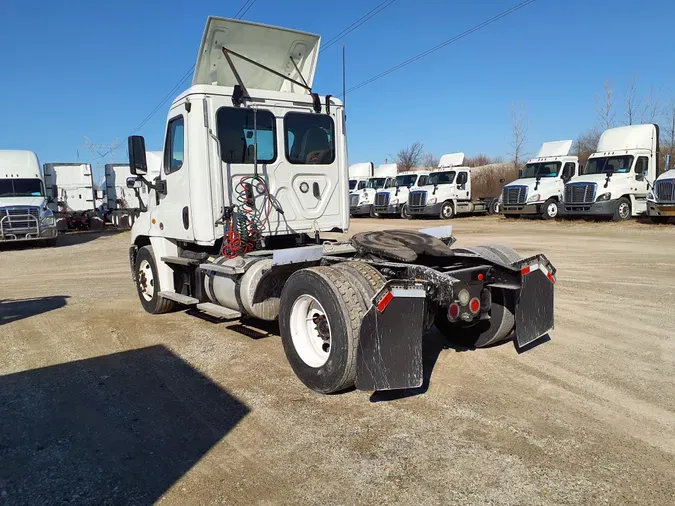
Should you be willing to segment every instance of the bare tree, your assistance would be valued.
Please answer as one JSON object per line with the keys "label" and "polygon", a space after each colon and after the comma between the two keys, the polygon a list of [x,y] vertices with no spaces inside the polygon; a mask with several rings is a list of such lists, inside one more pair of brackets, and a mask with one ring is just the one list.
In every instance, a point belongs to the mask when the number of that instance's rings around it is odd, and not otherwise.
{"label": "bare tree", "polygon": [[524,156],[524,145],[526,141],[529,128],[529,123],[527,120],[522,101],[517,104],[512,102],[510,112],[512,123],[512,138],[510,143],[512,150],[509,154],[513,159],[514,167],[519,167]]}
{"label": "bare tree", "polygon": [[641,108],[642,101],[639,97],[637,91],[637,84],[638,78],[634,76],[627,93],[625,97],[626,115],[626,119],[627,125],[633,125]]}
{"label": "bare tree", "polygon": [[657,117],[661,114],[662,110],[661,102],[658,97],[658,90],[655,91],[653,87],[651,87],[649,92],[644,101],[644,106],[642,112],[641,119],[641,123],[645,124],[650,123],[654,123]]}
{"label": "bare tree", "polygon": [[395,158],[397,165],[397,169],[399,172],[409,170],[419,166],[422,159],[423,151],[423,142],[416,141],[411,145],[399,151]]}
{"label": "bare tree", "polygon": [[596,151],[601,132],[596,128],[592,128],[577,137],[572,148],[572,153],[579,157],[579,161],[582,166],[584,165],[590,155]]}
{"label": "bare tree", "polygon": [[[664,111],[665,116],[664,127],[662,131],[663,138],[662,147],[664,154],[670,154],[670,165],[674,164],[672,159],[675,157],[675,98],[671,98],[668,103]],[[664,162],[664,167],[667,171],[668,167],[665,167],[665,157],[662,157]]]}
{"label": "bare tree", "polygon": [[430,153],[426,153],[423,157],[422,166],[426,168],[433,169],[437,168],[439,164],[440,158],[435,155]]}
{"label": "bare tree", "polygon": [[599,123],[604,130],[611,128],[615,125],[615,121],[616,115],[614,107],[615,100],[614,97],[614,90],[611,81],[605,80],[603,87],[603,91],[602,95],[596,94],[595,100],[596,104],[596,108],[595,110],[598,117]]}

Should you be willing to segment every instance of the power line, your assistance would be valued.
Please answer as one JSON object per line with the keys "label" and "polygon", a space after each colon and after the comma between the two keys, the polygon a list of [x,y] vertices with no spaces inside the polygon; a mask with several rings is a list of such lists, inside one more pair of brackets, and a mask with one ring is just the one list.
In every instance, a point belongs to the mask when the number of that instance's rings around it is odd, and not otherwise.
{"label": "power line", "polygon": [[[253,5],[258,0],[251,0],[249,6],[245,7],[248,0],[247,0],[240,10],[235,16],[235,19],[239,19],[243,17]],[[243,12],[242,11],[241,13],[242,9],[244,9]]]}
{"label": "power line", "polygon": [[325,46],[321,48],[320,52],[324,51],[336,43],[350,33],[365,23],[373,17],[381,12],[394,3],[395,0],[385,0],[346,28],[328,41]]}
{"label": "power line", "polygon": [[463,38],[515,12],[532,3],[537,0],[526,0],[522,2],[457,35],[393,67],[354,86],[345,92],[349,93],[367,85],[406,66]]}

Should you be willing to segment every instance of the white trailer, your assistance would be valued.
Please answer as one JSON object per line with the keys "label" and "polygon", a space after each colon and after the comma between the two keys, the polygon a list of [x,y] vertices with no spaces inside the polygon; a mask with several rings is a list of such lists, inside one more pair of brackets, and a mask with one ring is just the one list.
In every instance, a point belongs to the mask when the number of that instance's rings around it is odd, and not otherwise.
{"label": "white trailer", "polygon": [[618,127],[606,130],[599,139],[597,151],[590,156],[580,175],[572,181],[566,184],[563,197],[564,216],[608,217],[615,221],[623,221],[647,212],[648,181],[655,181],[658,164],[659,140],[658,126],[653,124]]}
{"label": "white trailer", "polygon": [[24,241],[38,242],[55,247],[57,239],[56,222],[52,212],[48,207],[48,197],[45,191],[44,178],[36,153],[30,151],[10,150],[0,150],[0,243]]}
{"label": "white trailer", "polygon": [[543,143],[536,157],[527,162],[518,179],[504,186],[499,201],[500,210],[506,218],[517,218],[523,215],[530,215],[539,216],[546,220],[558,217],[562,203],[562,197],[565,184],[579,174],[579,166],[578,157],[569,155],[573,140],[564,140]]}
{"label": "white trailer", "polygon": [[464,166],[464,153],[444,154],[440,159],[438,169],[430,173],[425,185],[420,186],[418,190],[411,191],[408,200],[408,217],[413,218],[428,216],[439,217],[443,219],[450,219],[459,214],[487,214],[496,212],[498,197],[490,198],[472,198],[472,169]]}
{"label": "white trailer", "polygon": [[410,192],[426,185],[430,174],[428,171],[406,171],[398,174],[390,188],[381,190],[376,193],[374,204],[374,210],[378,217],[383,218],[394,216],[400,216],[403,218],[409,218],[408,207],[408,198]]}
{"label": "white trailer", "polygon": [[44,163],[44,170],[45,181],[47,194],[51,197],[50,207],[55,214],[58,231],[75,230],[100,230],[103,226],[103,220],[98,210],[103,198],[102,192],[98,191],[94,184],[91,165],[86,163]]}
{"label": "white trailer", "polygon": [[372,177],[369,177],[362,188],[351,191],[349,198],[350,214],[352,217],[361,216],[368,216],[372,218],[377,216],[374,209],[375,196],[378,190],[392,187],[394,183],[397,172],[397,164],[383,164],[374,169]]}
{"label": "white trailer", "polygon": [[293,371],[304,384],[317,392],[336,392],[352,386],[369,391],[414,387],[422,384],[422,336],[434,323],[449,337],[481,346],[511,338],[515,331],[520,346],[533,342],[553,327],[554,269],[543,254],[522,260],[513,250],[499,246],[453,249],[449,226],[418,233],[398,230],[356,234],[349,242],[322,240],[320,233],[349,229],[347,150],[344,105],[332,96],[319,96],[312,91],[320,38],[312,34],[229,19],[209,17],[202,41],[192,86],[173,101],[168,114],[162,171],[154,181],[149,181],[144,138],[129,137],[130,168],[140,183],[151,189],[147,208],[134,223],[131,234],[130,262],[141,305],[148,313],[166,313],[178,304],[227,319],[245,316],[278,321],[283,347]]}

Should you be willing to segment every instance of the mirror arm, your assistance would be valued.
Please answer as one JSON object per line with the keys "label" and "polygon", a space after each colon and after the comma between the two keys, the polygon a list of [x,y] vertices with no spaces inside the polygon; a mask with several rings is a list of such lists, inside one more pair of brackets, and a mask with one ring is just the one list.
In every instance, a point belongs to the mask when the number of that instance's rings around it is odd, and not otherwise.
{"label": "mirror arm", "polygon": [[145,178],[144,175],[137,175],[136,177],[144,183],[149,188],[156,191],[157,193],[165,195],[167,191],[166,186],[166,181],[161,179],[155,183],[152,183]]}

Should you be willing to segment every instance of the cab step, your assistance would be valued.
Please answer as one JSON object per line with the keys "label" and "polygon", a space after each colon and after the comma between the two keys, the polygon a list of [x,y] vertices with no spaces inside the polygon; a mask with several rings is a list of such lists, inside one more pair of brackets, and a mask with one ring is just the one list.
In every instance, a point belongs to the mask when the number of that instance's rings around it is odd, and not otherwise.
{"label": "cab step", "polygon": [[199,300],[196,298],[170,291],[162,291],[158,293],[161,297],[186,305],[194,305],[199,303]]}
{"label": "cab step", "polygon": [[237,311],[215,304],[208,302],[206,303],[201,303],[196,305],[197,309],[215,316],[230,320],[237,319],[241,317],[241,313]]}
{"label": "cab step", "polygon": [[181,257],[173,256],[165,256],[161,257],[161,261],[165,262],[165,263],[181,265],[187,266],[192,265],[199,265],[199,259]]}

